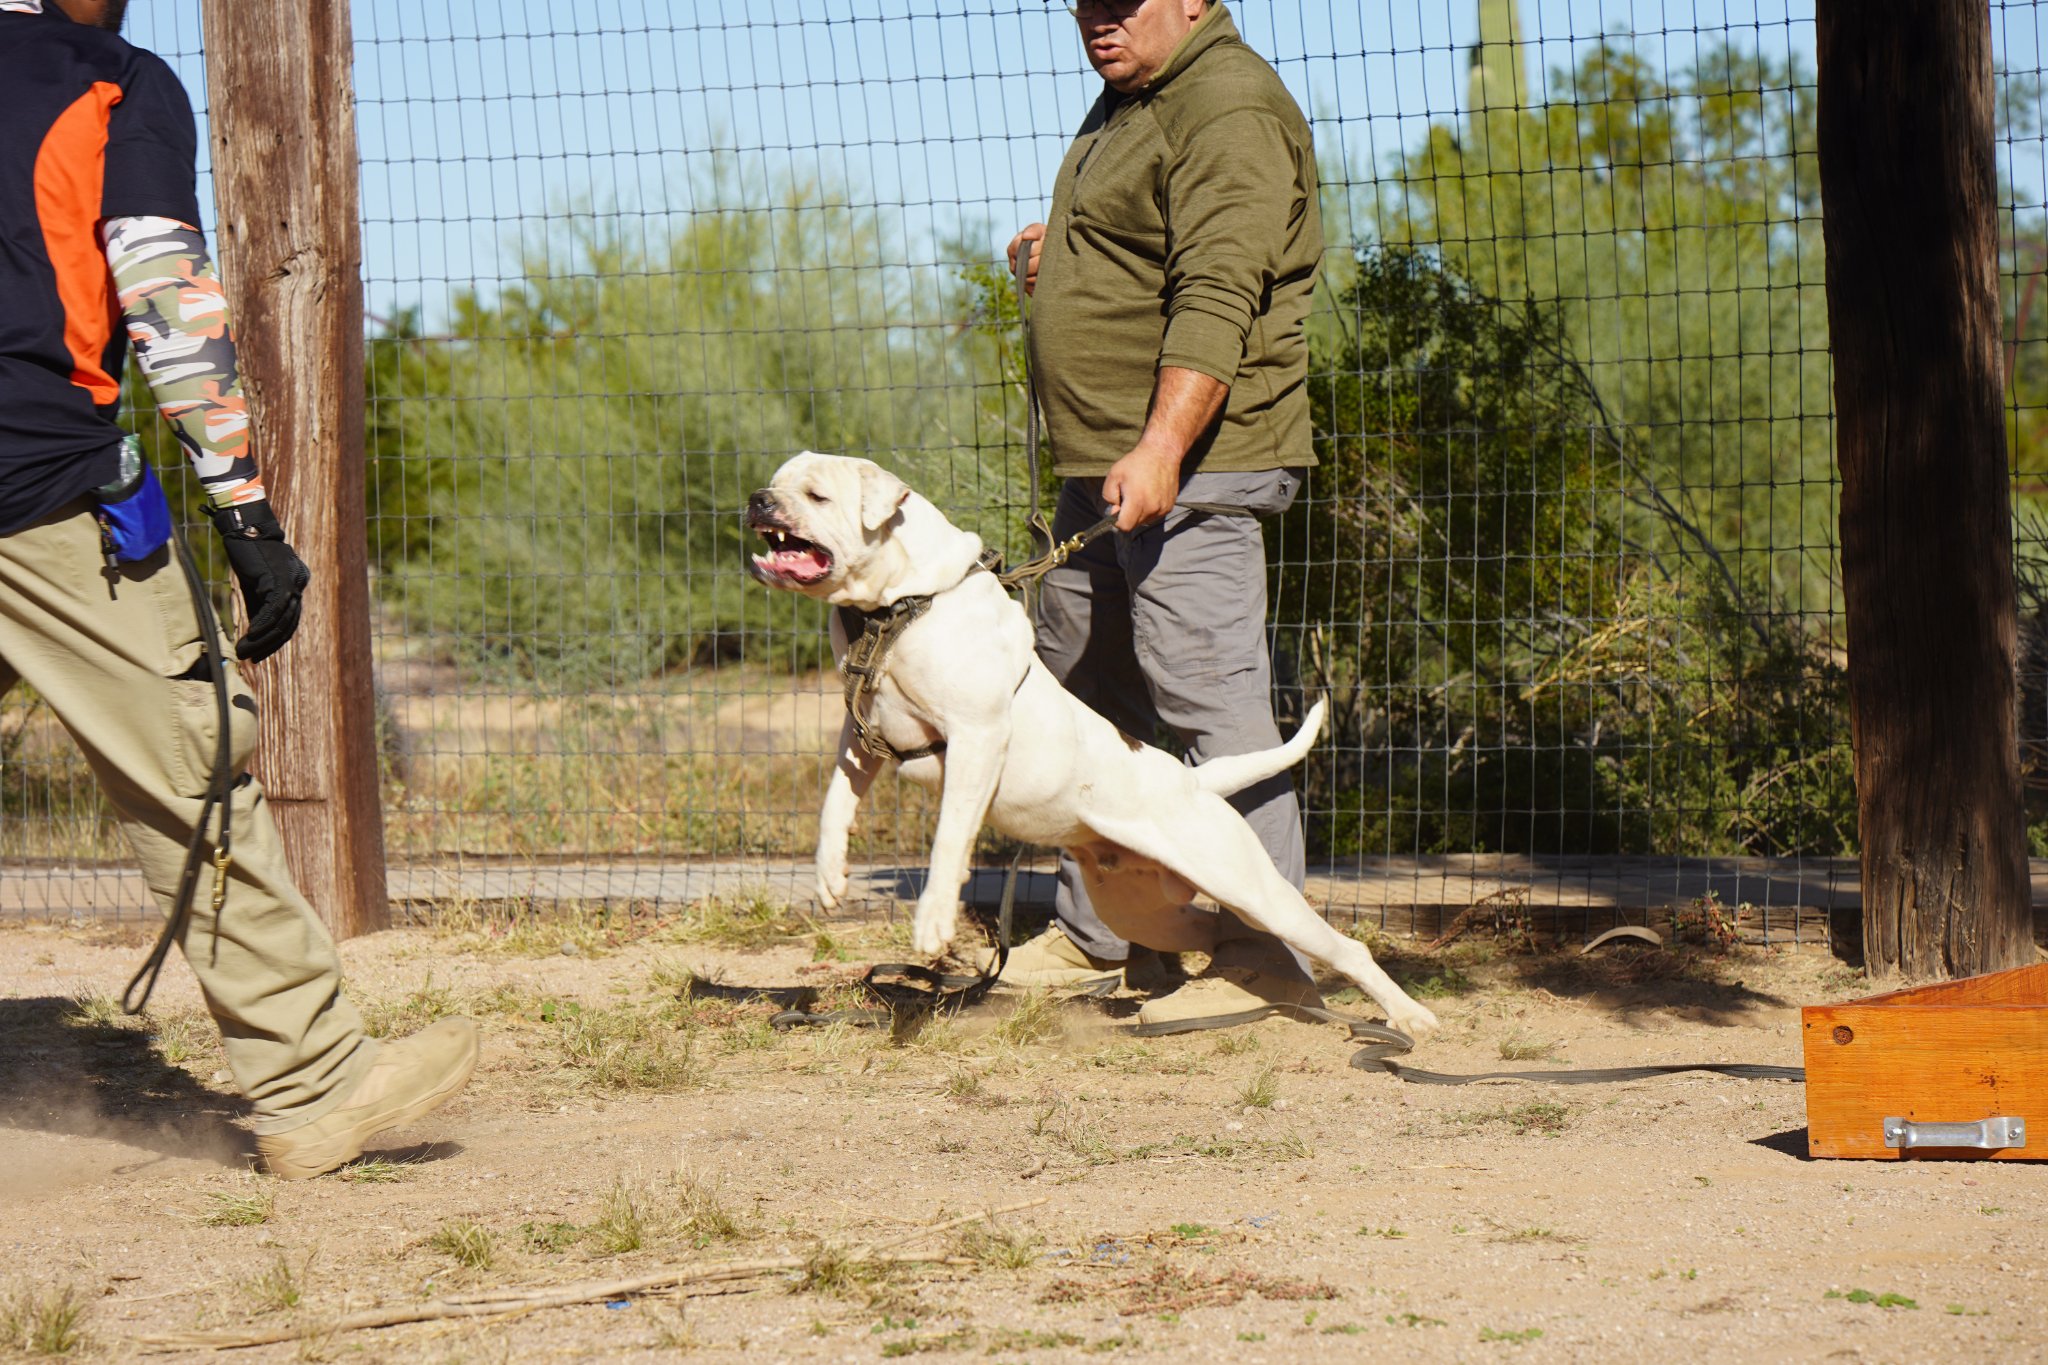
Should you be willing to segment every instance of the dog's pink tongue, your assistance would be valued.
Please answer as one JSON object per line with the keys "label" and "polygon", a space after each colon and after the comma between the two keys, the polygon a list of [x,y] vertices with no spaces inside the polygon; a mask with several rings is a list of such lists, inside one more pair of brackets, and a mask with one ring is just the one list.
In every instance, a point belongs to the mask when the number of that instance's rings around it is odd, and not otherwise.
{"label": "dog's pink tongue", "polygon": [[773,564],[776,570],[794,577],[803,578],[815,577],[824,573],[827,567],[825,557],[815,546],[802,549],[789,549],[778,551],[774,556]]}

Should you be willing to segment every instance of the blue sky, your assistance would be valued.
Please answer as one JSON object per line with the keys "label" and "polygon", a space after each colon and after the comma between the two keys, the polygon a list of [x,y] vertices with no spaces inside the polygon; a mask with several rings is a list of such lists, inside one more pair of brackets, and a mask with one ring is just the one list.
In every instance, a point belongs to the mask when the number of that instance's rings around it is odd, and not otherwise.
{"label": "blue sky", "polygon": [[[521,253],[546,253],[575,214],[615,212],[655,233],[702,205],[704,176],[715,159],[734,171],[744,196],[766,197],[791,178],[821,177],[884,211],[901,264],[931,264],[949,241],[992,254],[1015,226],[1040,215],[1066,139],[1098,88],[1062,6],[1026,0],[491,0],[353,0],[366,282],[373,314],[420,303],[432,326],[458,291],[517,279]],[[1232,8],[1249,41],[1272,59],[1316,123],[1320,147],[1361,169],[1460,109],[1477,0],[1241,0]],[[1652,65],[1676,70],[1727,29],[1773,55],[1813,53],[1812,0],[1523,0],[1522,17],[1535,80],[1601,32],[1629,32]],[[203,104],[198,0],[135,0],[128,36],[171,57]],[[1993,4],[1994,43],[2016,69],[2043,66],[2041,23],[2032,0]],[[2010,175],[2025,188],[2043,184],[2039,138],[2012,148]]]}

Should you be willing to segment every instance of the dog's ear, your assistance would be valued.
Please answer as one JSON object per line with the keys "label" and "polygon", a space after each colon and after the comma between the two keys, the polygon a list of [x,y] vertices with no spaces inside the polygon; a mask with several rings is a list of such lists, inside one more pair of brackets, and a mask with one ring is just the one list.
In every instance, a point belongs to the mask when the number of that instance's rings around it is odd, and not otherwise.
{"label": "dog's ear", "polygon": [[873,531],[887,523],[912,492],[896,475],[870,462],[861,468],[861,519],[864,530]]}

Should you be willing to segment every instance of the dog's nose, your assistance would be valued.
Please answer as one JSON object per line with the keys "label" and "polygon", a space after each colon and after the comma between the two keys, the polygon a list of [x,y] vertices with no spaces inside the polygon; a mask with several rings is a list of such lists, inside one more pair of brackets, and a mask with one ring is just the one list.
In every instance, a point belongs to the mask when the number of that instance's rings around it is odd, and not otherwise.
{"label": "dog's nose", "polygon": [[774,501],[771,490],[763,489],[754,492],[750,497],[747,508],[749,517],[763,516],[773,511]]}

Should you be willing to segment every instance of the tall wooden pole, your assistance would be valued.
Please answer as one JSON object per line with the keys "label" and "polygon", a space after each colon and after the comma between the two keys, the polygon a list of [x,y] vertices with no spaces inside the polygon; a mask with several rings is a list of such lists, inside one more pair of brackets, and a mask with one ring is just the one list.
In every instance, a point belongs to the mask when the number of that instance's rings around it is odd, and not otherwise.
{"label": "tall wooden pole", "polygon": [[1817,7],[1818,149],[1841,492],[1840,525],[1863,876],[1865,960],[1873,975],[1954,976],[2004,968],[2031,960],[2030,903],[2016,731],[2015,612],[1997,292],[1992,60],[1987,0],[1821,0]]}
{"label": "tall wooden pole", "polygon": [[272,504],[312,574],[299,630],[281,655],[248,671],[263,713],[256,762],[296,880],[338,938],[385,926],[388,917],[371,677],[365,522],[363,323],[350,16],[347,0],[203,0],[215,191],[218,209],[216,249],[236,315],[238,352],[252,412],[255,446]]}

